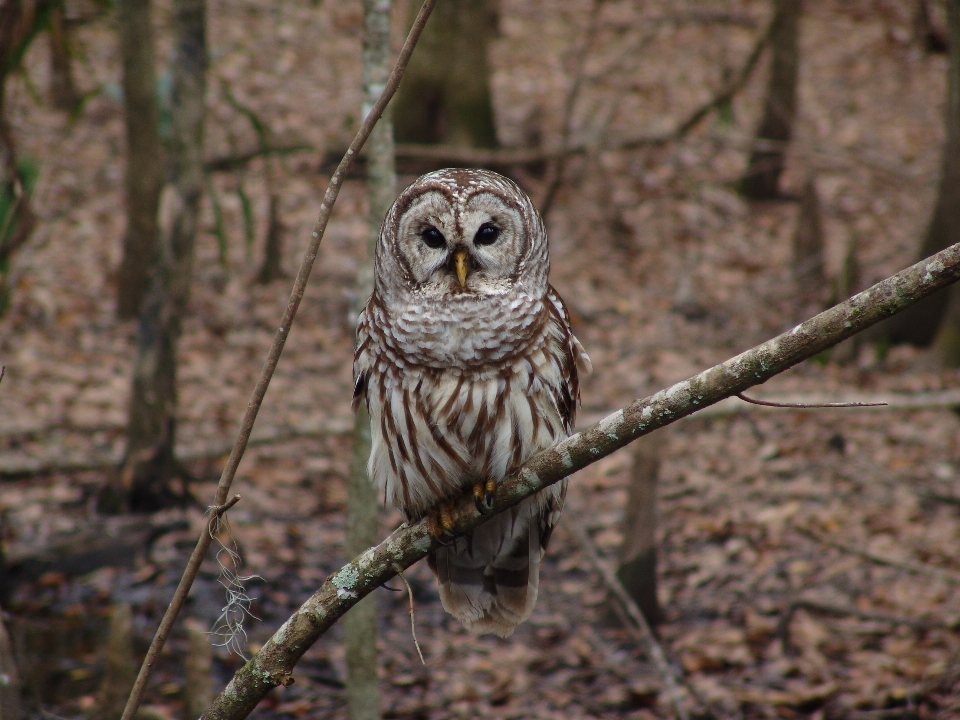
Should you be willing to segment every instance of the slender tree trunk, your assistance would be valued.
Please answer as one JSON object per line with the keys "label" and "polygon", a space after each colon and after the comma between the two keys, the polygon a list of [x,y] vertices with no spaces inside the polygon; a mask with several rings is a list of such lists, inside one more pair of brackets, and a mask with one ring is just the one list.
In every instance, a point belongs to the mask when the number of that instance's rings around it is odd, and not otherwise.
{"label": "slender tree trunk", "polygon": [[[945,116],[946,130],[938,197],[918,255],[919,260],[960,241],[960,0],[947,0],[947,12],[949,43],[949,62]],[[884,324],[878,332],[892,343],[907,343],[923,347],[929,346],[934,340],[946,315],[951,293],[957,292],[955,288],[948,288],[927,298]]]}
{"label": "slender tree trunk", "polygon": [[21,693],[22,683],[17,665],[12,641],[4,623],[0,619],[0,679],[0,720],[20,720],[23,716],[22,710]]}
{"label": "slender tree trunk", "polygon": [[[416,54],[412,58],[394,104],[395,135],[399,142],[422,143],[438,143],[487,148],[497,147],[490,84],[490,72],[488,58],[488,42],[496,30],[496,17],[491,0],[445,0],[438,4],[421,38]],[[415,12],[419,5],[414,3],[412,7]]]}
{"label": "slender tree trunk", "polygon": [[117,314],[122,320],[137,317],[147,283],[148,272],[158,233],[157,220],[159,198],[164,179],[154,63],[154,47],[150,0],[118,0],[118,15],[123,74],[123,85],[127,149],[126,184],[127,228],[123,243],[123,255],[119,270],[117,294]]}
{"label": "slender tree trunk", "polygon": [[52,6],[48,17],[49,27],[50,75],[49,93],[52,104],[58,109],[68,111],[73,109],[79,98],[73,76],[68,31],[64,21],[64,10],[62,4],[58,3]]}
{"label": "slender tree trunk", "polygon": [[620,564],[617,571],[618,579],[643,613],[649,624],[655,625],[661,621],[662,614],[657,597],[657,557],[656,536],[657,514],[656,505],[657,487],[660,459],[659,446],[665,437],[661,434],[640,439],[636,444],[626,511],[624,518],[624,539],[620,553]]}
{"label": "slender tree trunk", "polygon": [[9,266],[13,253],[28,240],[35,223],[35,217],[30,206],[30,198],[32,181],[22,160],[18,158],[13,131],[7,120],[5,104],[6,79],[32,36],[40,7],[31,3],[13,2],[0,2],[0,315],[8,306],[10,290],[7,286]]}
{"label": "slender tree trunk", "polygon": [[[378,673],[376,597],[371,594],[357,605],[355,617],[345,618],[345,634],[347,673],[347,715],[350,720],[378,720],[381,715]],[[395,165],[393,132],[388,110],[374,128],[367,145],[367,172],[369,211],[367,261],[358,276],[356,311],[360,310],[372,291],[374,250],[383,219],[395,196]],[[356,415],[353,437],[353,448],[348,485],[346,555],[351,556],[377,544],[379,534],[378,519],[379,500],[367,473],[367,462],[370,451],[369,415],[362,403]],[[379,96],[391,70],[390,33],[390,0],[363,0],[364,14],[363,60],[364,66],[364,100],[362,115],[366,116]]]}
{"label": "slender tree trunk", "polygon": [[827,283],[825,277],[825,249],[819,201],[815,180],[811,175],[806,181],[802,192],[793,241],[793,261],[792,274],[795,281],[799,299],[804,302],[813,301],[824,302],[827,294]]}
{"label": "slender tree trunk", "polygon": [[147,293],[140,314],[140,324],[128,421],[126,457],[121,475],[122,497],[132,510],[151,511],[184,500],[186,489],[176,492],[171,481],[181,472],[173,454],[175,444],[176,386],[176,351],[189,298],[196,231],[203,186],[203,132],[206,58],[204,0],[175,0],[173,4],[175,41],[170,145],[169,152],[171,181],[163,190],[160,214],[160,235],[153,258]]}
{"label": "slender tree trunk", "polygon": [[757,140],[767,147],[758,147],[751,155],[747,169],[740,183],[741,193],[747,197],[758,199],[771,199],[779,196],[779,178],[784,168],[787,145],[791,139],[796,109],[797,82],[799,65],[799,24],[801,12],[801,0],[775,0],[775,14],[771,30],[770,41],[773,57],[763,116],[757,132]]}
{"label": "slender tree trunk", "polygon": [[267,190],[269,197],[268,222],[265,240],[264,257],[258,277],[258,283],[267,284],[285,276],[282,268],[283,246],[283,234],[284,228],[280,217],[279,204],[280,199],[275,187],[273,160],[268,156],[265,160],[266,164]]}

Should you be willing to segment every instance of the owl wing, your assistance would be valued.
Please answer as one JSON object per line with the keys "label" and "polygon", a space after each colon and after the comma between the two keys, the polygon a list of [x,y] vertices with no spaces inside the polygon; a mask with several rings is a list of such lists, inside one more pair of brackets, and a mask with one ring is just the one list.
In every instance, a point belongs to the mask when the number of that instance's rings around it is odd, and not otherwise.
{"label": "owl wing", "polygon": [[356,333],[356,343],[353,368],[354,380],[354,386],[352,404],[352,410],[356,411],[361,400],[366,401],[366,391],[367,377],[374,361],[369,349],[371,337],[368,316],[369,302],[367,307],[359,314]]}
{"label": "owl wing", "polygon": [[589,374],[592,370],[592,364],[582,345],[572,332],[569,313],[561,297],[553,287],[548,286],[547,301],[554,325],[554,329],[560,336],[563,355],[559,360],[562,381],[556,389],[556,403],[567,433],[572,434],[575,423],[576,410],[580,400],[580,373]]}

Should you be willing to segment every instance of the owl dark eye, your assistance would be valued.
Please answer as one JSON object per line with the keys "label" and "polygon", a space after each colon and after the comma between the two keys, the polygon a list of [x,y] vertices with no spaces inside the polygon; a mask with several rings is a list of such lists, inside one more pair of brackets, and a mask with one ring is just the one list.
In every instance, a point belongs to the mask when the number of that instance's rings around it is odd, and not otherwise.
{"label": "owl dark eye", "polygon": [[446,243],[443,235],[434,227],[429,227],[421,233],[421,240],[430,248],[437,249],[444,247]]}
{"label": "owl dark eye", "polygon": [[474,241],[475,245],[481,246],[494,244],[499,236],[501,230],[489,223],[485,223],[480,227],[475,236]]}

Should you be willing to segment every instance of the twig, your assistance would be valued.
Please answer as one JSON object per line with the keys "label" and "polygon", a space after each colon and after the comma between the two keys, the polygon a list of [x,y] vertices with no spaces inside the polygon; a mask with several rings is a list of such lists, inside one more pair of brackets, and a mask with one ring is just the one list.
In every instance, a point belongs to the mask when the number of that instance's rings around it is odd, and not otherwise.
{"label": "twig", "polygon": [[0,366],[0,383],[2,383],[3,378],[5,375],[6,366],[4,366],[6,365]]}
{"label": "twig", "polygon": [[920,497],[924,499],[960,506],[960,496],[936,492],[931,490],[923,489],[916,492]]}
{"label": "twig", "polygon": [[857,607],[840,605],[804,598],[799,598],[790,602],[778,622],[776,632],[781,644],[782,650],[786,655],[795,652],[790,643],[789,626],[792,619],[797,610],[802,609],[831,615],[854,617],[861,620],[879,622],[905,626],[921,630],[938,629],[957,630],[958,621],[947,622],[938,620],[898,616],[861,610]]}
{"label": "twig", "polygon": [[401,568],[398,565],[395,569],[398,575],[406,587],[408,593],[409,603],[409,610],[411,625],[411,632],[414,644],[416,648],[422,664],[426,665],[421,649],[416,636],[415,625],[414,604],[414,600],[411,586],[406,579]]}
{"label": "twig", "polygon": [[275,146],[267,144],[262,145],[257,149],[239,153],[211,158],[207,159],[204,163],[204,170],[209,173],[227,171],[242,167],[253,160],[262,156],[283,155],[313,151],[312,145],[302,144],[279,145]]}
{"label": "twig", "polygon": [[817,542],[863,558],[876,564],[901,569],[914,574],[918,574],[936,578],[952,584],[960,584],[960,574],[927,565],[881,556],[864,549],[827,537],[803,527],[794,527],[798,532]]}
{"label": "twig", "polygon": [[235,494],[227,503],[217,506],[212,506],[209,510],[212,516],[219,518],[227,511],[233,507],[241,499],[241,495]]}
{"label": "twig", "polygon": [[770,407],[800,409],[831,408],[875,407],[888,405],[888,402],[842,402],[820,403],[786,403],[760,400],[751,398],[746,396],[741,393],[737,393],[736,397],[745,402],[756,405]]}
{"label": "twig", "polygon": [[689,720],[689,715],[684,705],[680,687],[684,681],[669,663],[664,652],[642,612],[634,601],[627,593],[612,571],[602,562],[592,541],[583,526],[577,523],[573,523],[568,526],[577,538],[586,555],[608,588],[616,597],[632,623],[628,628],[638,641],[646,654],[656,667],[667,690],[676,717],[682,720]]}
{"label": "twig", "polygon": [[[598,28],[601,11],[602,0],[593,0],[591,11],[591,21],[587,29],[582,45],[577,54],[577,64],[574,76],[574,80],[566,99],[562,132],[561,147],[567,147],[573,128],[573,110],[580,93],[583,82],[584,71],[588,55]],[[543,198],[539,205],[539,210],[543,218],[547,217],[552,206],[556,193],[561,185],[566,156],[561,156],[556,159],[551,170],[550,178]]]}
{"label": "twig", "polygon": [[769,41],[773,24],[772,19],[764,32],[759,36],[748,58],[737,77],[720,90],[713,98],[692,112],[685,121],[680,124],[674,134],[675,139],[682,138],[688,133],[708,114],[714,109],[730,101],[746,84]]}
{"label": "twig", "polygon": [[[723,399],[764,382],[883,319],[898,312],[960,279],[960,242],[888,278],[790,330],[723,363],[646,398],[639,399],[596,424],[539,453],[501,482],[488,514],[480,515],[471,496],[462,498],[451,513],[456,531],[464,532],[577,471],[584,468],[641,437]],[[361,599],[396,575],[396,566],[405,569],[426,556],[435,541],[429,534],[426,519],[409,526],[405,525],[331,575],[236,674],[205,715],[205,720],[237,720],[246,716],[283,676],[288,675],[306,650]]]}
{"label": "twig", "polygon": [[[304,293],[324,233],[347,172],[398,87],[406,67],[436,0],[425,0],[404,44],[390,77],[379,99],[367,116],[331,178],[294,284],[288,304],[247,407],[238,436],[219,481],[214,507],[223,505],[250,437],[257,415],[284,346]],[[192,554],[173,598],[160,624],[142,665],[121,720],[132,720],[143,696],[152,669],[197,574],[211,542],[210,534],[205,527]]]}

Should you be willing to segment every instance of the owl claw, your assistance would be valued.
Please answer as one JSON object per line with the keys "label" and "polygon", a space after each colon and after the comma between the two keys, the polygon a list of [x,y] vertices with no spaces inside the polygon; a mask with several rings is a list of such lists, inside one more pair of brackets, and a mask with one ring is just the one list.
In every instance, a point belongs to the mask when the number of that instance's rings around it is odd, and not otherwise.
{"label": "owl claw", "polygon": [[[477,483],[473,488],[473,495],[475,507],[479,513],[483,515],[487,514],[487,510],[484,504],[485,500],[484,489],[484,485],[481,483]],[[489,504],[488,500],[486,504]]]}
{"label": "owl claw", "polygon": [[453,515],[454,502],[447,500],[443,500],[428,513],[427,519],[428,527],[428,533],[433,537],[438,539],[443,538],[448,538],[455,539],[464,535],[463,533],[456,530]]}
{"label": "owl claw", "polygon": [[497,482],[492,480],[488,480],[485,485],[484,499],[488,508],[492,508],[493,500],[497,487]]}

